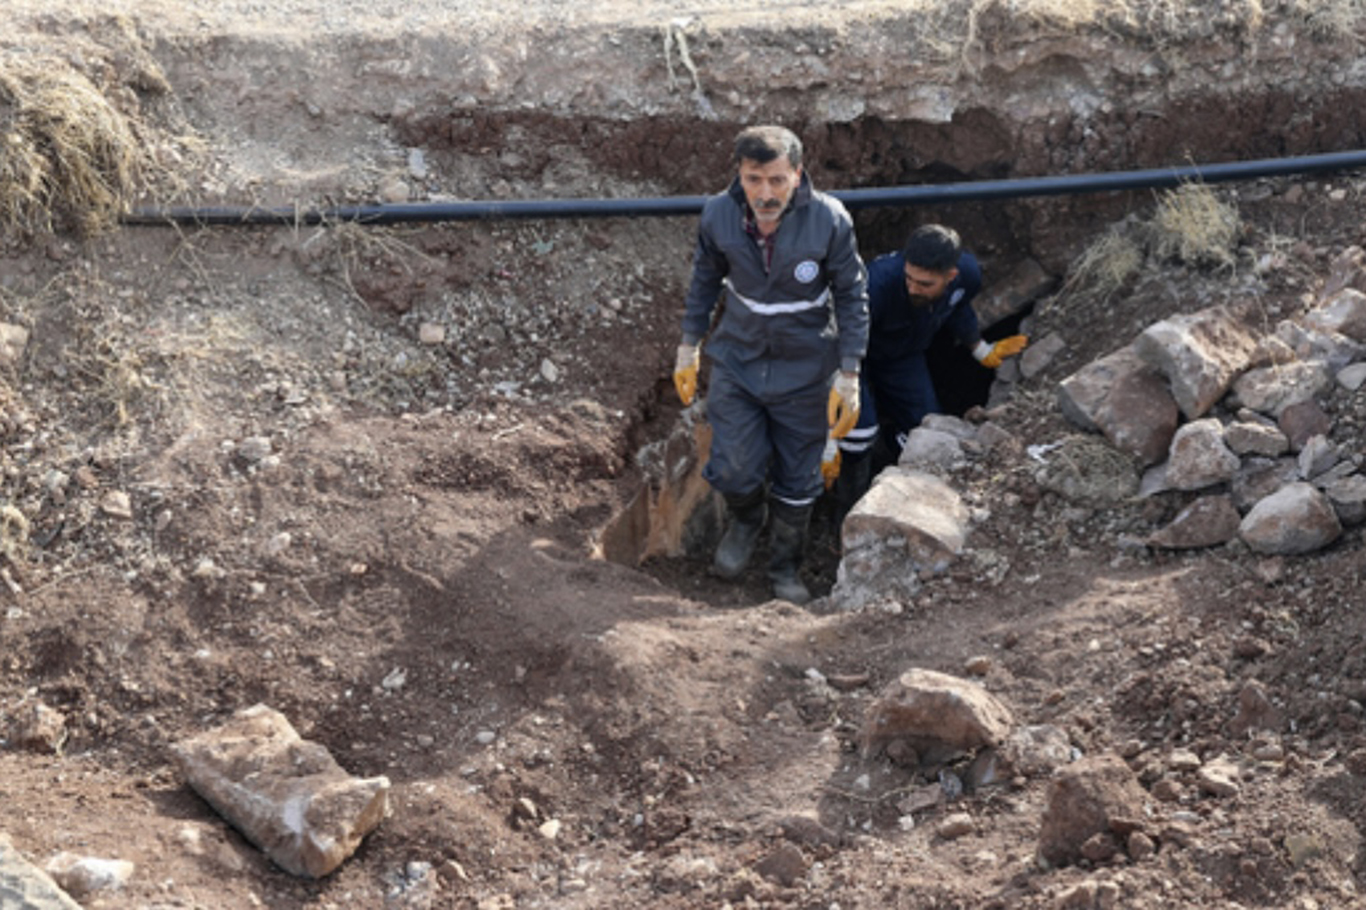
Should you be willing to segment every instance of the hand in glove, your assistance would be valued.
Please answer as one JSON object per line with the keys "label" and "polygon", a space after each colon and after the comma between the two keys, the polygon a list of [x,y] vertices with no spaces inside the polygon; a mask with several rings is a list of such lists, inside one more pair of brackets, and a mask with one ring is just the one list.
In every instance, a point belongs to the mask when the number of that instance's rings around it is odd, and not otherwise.
{"label": "hand in glove", "polygon": [[1028,340],[1027,336],[1021,335],[1012,335],[994,343],[981,340],[973,350],[973,355],[982,365],[992,369],[1000,367],[1004,359],[1019,354],[1027,346]]}
{"label": "hand in glove", "polygon": [[835,376],[828,402],[828,420],[830,427],[830,435],[836,439],[843,438],[856,426],[859,413],[859,373],[840,370]]}
{"label": "hand in glove", "polygon": [[696,395],[700,357],[698,345],[682,344],[678,346],[673,380],[679,397],[684,406],[691,405]]}
{"label": "hand in glove", "polygon": [[834,437],[830,436],[827,440],[823,454],[820,468],[825,489],[829,490],[835,482],[838,477],[841,465],[841,451]]}

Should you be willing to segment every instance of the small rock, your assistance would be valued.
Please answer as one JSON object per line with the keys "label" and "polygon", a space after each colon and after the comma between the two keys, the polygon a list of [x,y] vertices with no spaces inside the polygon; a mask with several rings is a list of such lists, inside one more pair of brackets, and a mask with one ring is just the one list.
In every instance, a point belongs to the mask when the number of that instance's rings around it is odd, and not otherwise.
{"label": "small rock", "polygon": [[114,490],[109,492],[100,500],[100,507],[102,512],[110,517],[123,520],[131,520],[133,516],[130,497],[125,491]]}
{"label": "small rock", "polygon": [[1236,781],[1238,769],[1230,760],[1221,757],[1201,768],[1195,776],[1201,790],[1213,796],[1220,797],[1233,796],[1240,792],[1240,786]]}
{"label": "small rock", "polygon": [[1180,784],[1176,781],[1165,777],[1153,784],[1151,791],[1154,798],[1163,802],[1179,802],[1183,794],[1183,790]]}
{"label": "small rock", "polygon": [[987,675],[991,668],[993,662],[989,656],[979,655],[968,659],[964,665],[964,670],[968,675],[982,677]]}
{"label": "small rock", "polygon": [[68,736],[65,715],[43,703],[39,703],[16,711],[9,734],[16,744],[32,751],[56,754],[60,754]]}
{"label": "small rock", "polygon": [[1127,851],[1130,857],[1136,862],[1141,861],[1154,855],[1156,851],[1156,844],[1150,837],[1141,831],[1134,831],[1129,834],[1127,842]]}
{"label": "small rock", "polygon": [[273,535],[264,545],[263,550],[266,556],[271,557],[277,557],[290,547],[292,540],[292,534],[286,530]]}
{"label": "small rock", "polygon": [[792,887],[807,873],[807,861],[801,850],[791,843],[784,843],[755,864],[754,871],[765,879],[786,887]]}
{"label": "small rock", "polygon": [[236,454],[249,464],[255,464],[260,462],[272,453],[272,441],[267,437],[259,436],[245,437],[236,446]]}
{"label": "small rock", "polygon": [[132,875],[135,868],[133,862],[79,856],[66,852],[60,852],[46,864],[45,870],[61,888],[78,899],[99,890],[118,890]]}
{"label": "small rock", "polygon": [[391,176],[384,179],[378,187],[378,194],[381,202],[391,204],[408,202],[410,197],[408,184],[402,177]]}
{"label": "small rock", "polygon": [[975,827],[972,817],[967,813],[960,812],[948,815],[938,826],[936,830],[937,835],[946,840],[953,840],[973,832]]}

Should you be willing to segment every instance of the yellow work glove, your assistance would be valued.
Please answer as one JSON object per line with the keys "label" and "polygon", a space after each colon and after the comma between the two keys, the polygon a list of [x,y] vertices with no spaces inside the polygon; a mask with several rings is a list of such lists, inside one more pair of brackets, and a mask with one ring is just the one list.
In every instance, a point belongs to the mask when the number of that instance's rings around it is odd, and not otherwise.
{"label": "yellow work glove", "polygon": [[1004,359],[1018,354],[1025,349],[1028,343],[1027,335],[1012,335],[993,343],[981,340],[973,350],[973,355],[982,365],[992,369],[1000,367]]}
{"label": "yellow work glove", "polygon": [[696,395],[700,357],[698,345],[682,344],[678,346],[673,380],[679,397],[684,406],[691,405]]}
{"label": "yellow work glove", "polygon": [[831,436],[837,439],[844,437],[856,426],[859,414],[859,375],[855,372],[848,372],[841,370],[835,374],[828,402],[828,419]]}
{"label": "yellow work glove", "polygon": [[827,440],[823,454],[820,469],[826,491],[830,489],[838,477],[841,464],[841,451],[835,438],[831,435]]}

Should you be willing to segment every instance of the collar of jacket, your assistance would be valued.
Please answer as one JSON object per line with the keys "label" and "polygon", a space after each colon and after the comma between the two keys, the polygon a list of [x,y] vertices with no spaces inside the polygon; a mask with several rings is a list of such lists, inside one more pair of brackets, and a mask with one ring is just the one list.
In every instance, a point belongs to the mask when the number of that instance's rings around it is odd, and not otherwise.
{"label": "collar of jacket", "polygon": [[[808,174],[803,170],[798,186],[784,211],[784,215],[793,210],[806,205],[810,200],[813,192],[813,188]],[[726,193],[743,209],[749,204],[743,188],[737,175],[732,181]]]}

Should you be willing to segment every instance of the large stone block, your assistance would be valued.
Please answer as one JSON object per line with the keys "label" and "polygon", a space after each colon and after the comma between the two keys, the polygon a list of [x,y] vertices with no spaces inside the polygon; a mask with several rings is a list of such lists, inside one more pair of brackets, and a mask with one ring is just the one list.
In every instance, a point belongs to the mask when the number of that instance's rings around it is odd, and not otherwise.
{"label": "large stone block", "polygon": [[1134,773],[1122,759],[1114,755],[1099,755],[1082,759],[1060,771],[1049,785],[1040,831],[1039,854],[1046,862],[1055,865],[1069,864],[1082,859],[1089,845],[1099,840],[1110,842],[1113,852],[1118,852],[1128,834],[1141,828],[1145,817],[1146,794]]}
{"label": "large stone block", "polygon": [[0,833],[0,908],[7,910],[81,910],[80,905],[58,886],[47,873],[28,862],[15,848],[7,835]]}
{"label": "large stone block", "polygon": [[1240,535],[1250,548],[1259,553],[1286,555],[1302,554],[1320,549],[1337,539],[1342,534],[1342,526],[1331,503],[1325,495],[1308,482],[1291,483],[1256,503],[1244,518],[1240,527]]}
{"label": "large stone block", "polygon": [[1140,459],[1144,466],[1159,462],[1164,458],[1180,419],[1178,406],[1169,389],[1167,381],[1158,371],[1139,358],[1132,348],[1124,348],[1089,364],[1059,383],[1059,407],[1068,419],[1085,429],[1102,432],[1115,447]]}
{"label": "large stone block", "polygon": [[889,595],[908,597],[918,591],[920,572],[940,572],[962,551],[968,531],[969,511],[958,495],[945,482],[931,474],[900,468],[889,468],[880,473],[870,490],[852,509],[842,525],[843,556],[831,600],[842,608],[853,609]]}
{"label": "large stone block", "polygon": [[1151,325],[1140,334],[1133,344],[1137,355],[1161,372],[1167,379],[1173,396],[1184,415],[1190,420],[1202,416],[1223,396],[1236,378],[1250,366],[1258,339],[1235,313],[1226,307],[1214,307],[1192,314],[1179,314]]}
{"label": "large stone block", "polygon": [[239,711],[224,725],[173,745],[173,752],[189,784],[239,831],[268,854],[275,863],[293,874],[318,878],[332,872],[356,850],[364,837],[388,814],[388,777],[362,779],[349,776],[322,745],[302,739],[282,714],[261,704]]}
{"label": "large stone block", "polygon": [[959,754],[1001,744],[1013,726],[1013,716],[1006,706],[978,684],[934,671],[916,668],[907,671],[885,689],[869,709],[861,735],[864,754],[869,755],[895,741],[914,751],[922,763],[938,763]]}

